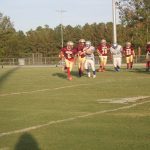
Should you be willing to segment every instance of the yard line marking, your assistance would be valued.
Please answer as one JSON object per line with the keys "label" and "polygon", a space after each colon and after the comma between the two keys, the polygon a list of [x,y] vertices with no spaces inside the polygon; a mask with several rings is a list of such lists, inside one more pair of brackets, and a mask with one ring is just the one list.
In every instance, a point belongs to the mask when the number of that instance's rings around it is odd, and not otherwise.
{"label": "yard line marking", "polygon": [[52,88],[54,89],[43,89],[31,91],[27,91],[21,92],[12,93],[0,94],[0,97],[2,97],[14,95],[28,94],[30,94],[38,92],[42,92],[49,91],[62,89],[74,87],[87,85],[89,84],[78,84],[76,85],[67,86]]}
{"label": "yard line marking", "polygon": [[145,104],[150,102],[150,99],[149,101],[145,101],[143,102],[137,103],[130,105],[117,108],[108,110],[104,110],[92,113],[90,113],[83,115],[78,116],[64,119],[61,120],[51,121],[47,123],[39,125],[26,128],[22,129],[20,129],[12,131],[0,133],[0,138],[4,136],[12,135],[14,134],[27,132],[33,130],[34,130],[48,126],[53,125],[51,124],[56,124],[66,122],[72,121],[76,120],[80,118],[84,118],[96,115],[101,114],[112,112],[116,112],[115,111],[127,109],[135,107],[139,105]]}

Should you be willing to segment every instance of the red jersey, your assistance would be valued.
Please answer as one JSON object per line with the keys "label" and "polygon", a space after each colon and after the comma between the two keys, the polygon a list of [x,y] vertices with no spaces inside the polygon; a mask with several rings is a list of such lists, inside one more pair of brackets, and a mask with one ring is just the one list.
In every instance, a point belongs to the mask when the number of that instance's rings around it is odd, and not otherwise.
{"label": "red jersey", "polygon": [[79,44],[77,48],[77,53],[78,51],[79,57],[80,55],[82,59],[83,58],[85,57],[85,54],[79,54],[82,53],[84,48],[85,48],[85,45],[81,45]]}
{"label": "red jersey", "polygon": [[125,47],[124,46],[123,51],[125,55],[125,56],[129,56],[134,55],[134,49],[131,47]]}
{"label": "red jersey", "polygon": [[65,58],[66,59],[70,60],[68,61],[73,61],[76,53],[77,53],[77,50],[76,49],[68,50],[66,46],[65,48],[62,48],[61,51]]}
{"label": "red jersey", "polygon": [[146,51],[149,55],[150,53],[150,44],[148,44],[146,48]]}
{"label": "red jersey", "polygon": [[110,46],[106,44],[107,45],[104,45],[100,44],[97,48],[99,54],[103,56],[107,56],[110,49]]}

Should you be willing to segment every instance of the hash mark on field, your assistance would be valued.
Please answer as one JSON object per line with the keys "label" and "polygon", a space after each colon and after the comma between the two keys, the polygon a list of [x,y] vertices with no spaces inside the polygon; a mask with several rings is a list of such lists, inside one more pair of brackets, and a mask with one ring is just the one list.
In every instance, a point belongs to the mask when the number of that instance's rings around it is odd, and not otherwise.
{"label": "hash mark on field", "polygon": [[92,113],[90,113],[83,115],[78,116],[65,119],[53,121],[51,121],[47,123],[39,125],[26,128],[22,129],[20,129],[12,131],[0,133],[0,137],[11,135],[15,134],[20,133],[26,132],[34,130],[48,126],[53,125],[51,124],[56,124],[66,122],[72,121],[82,118],[84,118],[96,115],[101,114],[112,112],[116,112],[115,111],[127,109],[135,107],[139,105],[145,104],[150,102],[150,99],[149,101],[145,101],[143,102],[137,103],[130,105],[117,108],[113,109],[100,111]]}
{"label": "hash mark on field", "polygon": [[38,90],[28,91],[20,92],[12,93],[0,94],[0,97],[2,97],[14,95],[28,94],[36,93],[37,92],[41,92],[50,91],[63,89],[68,88],[80,86],[89,85],[87,84],[78,84],[76,85],[66,86],[54,88],[52,89],[44,89]]}
{"label": "hash mark on field", "polygon": [[97,100],[99,104],[100,103],[108,103],[121,104],[126,104],[136,102],[139,100],[146,99],[146,98],[150,98],[150,96],[137,96],[139,97],[135,97],[121,98],[117,98],[107,99],[103,99]]}

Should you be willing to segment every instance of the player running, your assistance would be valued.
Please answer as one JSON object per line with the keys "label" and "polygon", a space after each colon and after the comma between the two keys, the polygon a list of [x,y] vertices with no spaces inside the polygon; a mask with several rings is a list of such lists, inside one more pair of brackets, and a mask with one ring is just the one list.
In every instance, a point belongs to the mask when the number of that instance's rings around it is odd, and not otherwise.
{"label": "player running", "polygon": [[91,77],[90,68],[90,66],[93,72],[93,78],[97,77],[96,76],[95,65],[94,53],[95,49],[92,45],[91,47],[91,42],[90,41],[86,41],[85,45],[86,45],[84,49],[83,50],[83,51],[85,55],[85,68],[87,72],[88,77]]}
{"label": "player running", "polygon": [[150,42],[148,42],[146,48],[146,71],[150,71]]}
{"label": "player running", "polygon": [[122,46],[115,43],[114,43],[110,49],[110,51],[112,55],[113,59],[113,63],[115,71],[118,72],[120,71],[120,69],[122,61],[122,54],[123,50]]}
{"label": "player running", "polygon": [[100,66],[98,70],[98,72],[102,72],[105,71],[105,67],[107,63],[107,59],[110,48],[110,47],[107,43],[105,39],[103,39],[102,38],[101,43],[97,48],[97,52],[99,56],[100,60]]}
{"label": "player running", "polygon": [[68,41],[67,44],[67,46],[61,49],[61,56],[64,58],[67,69],[67,72],[68,80],[72,80],[71,72],[73,67],[74,62],[74,58],[77,52],[76,49],[73,48],[74,44],[72,41]]}
{"label": "player running", "polygon": [[85,39],[81,39],[80,38],[79,43],[77,47],[78,57],[78,66],[79,76],[80,78],[83,74],[84,69],[85,57],[85,53],[84,55],[83,50],[85,47]]}
{"label": "player running", "polygon": [[133,47],[132,47],[130,42],[126,42],[126,44],[124,48],[123,49],[124,54],[126,58],[127,69],[132,69],[133,65],[133,57],[135,57],[135,53]]}

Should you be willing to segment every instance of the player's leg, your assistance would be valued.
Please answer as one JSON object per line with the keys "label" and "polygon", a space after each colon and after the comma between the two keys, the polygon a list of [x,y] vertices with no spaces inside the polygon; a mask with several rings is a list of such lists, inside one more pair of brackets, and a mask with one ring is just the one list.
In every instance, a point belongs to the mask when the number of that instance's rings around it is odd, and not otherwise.
{"label": "player's leg", "polygon": [[71,80],[72,79],[70,71],[70,61],[66,59],[65,60],[65,61],[67,69],[67,75],[69,80]]}
{"label": "player's leg", "polygon": [[130,67],[130,63],[128,55],[126,58],[127,69],[131,68]]}
{"label": "player's leg", "polygon": [[146,57],[146,71],[150,71],[150,55],[147,54]]}
{"label": "player's leg", "polygon": [[90,76],[89,64],[89,60],[86,60],[84,65],[85,67],[85,69],[89,78],[91,75]]}
{"label": "player's leg", "polygon": [[93,78],[97,77],[96,76],[95,65],[95,61],[94,60],[90,60],[90,64],[93,72]]}
{"label": "player's leg", "polygon": [[134,68],[133,67],[133,55],[131,55],[130,58],[130,69]]}
{"label": "player's leg", "polygon": [[83,57],[81,63],[81,75],[83,75],[84,69],[85,57]]}
{"label": "player's leg", "polygon": [[78,70],[79,76],[80,78],[82,73],[81,72],[81,58],[82,57],[78,56]]}
{"label": "player's leg", "polygon": [[115,71],[118,72],[117,63],[117,58],[113,58],[113,63]]}
{"label": "player's leg", "polygon": [[103,56],[99,56],[100,60],[100,66],[98,71],[101,72],[103,72],[104,65],[103,61],[104,63],[104,57]]}
{"label": "player's leg", "polygon": [[106,71],[106,67],[105,69],[107,62],[107,56],[104,56],[103,63],[103,71]]}
{"label": "player's leg", "polygon": [[120,58],[117,58],[117,65],[118,71],[120,71],[122,60],[121,56]]}

